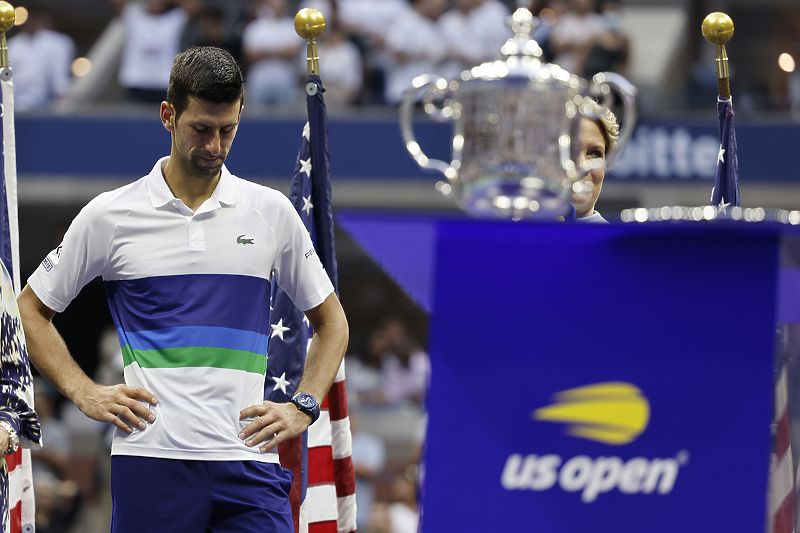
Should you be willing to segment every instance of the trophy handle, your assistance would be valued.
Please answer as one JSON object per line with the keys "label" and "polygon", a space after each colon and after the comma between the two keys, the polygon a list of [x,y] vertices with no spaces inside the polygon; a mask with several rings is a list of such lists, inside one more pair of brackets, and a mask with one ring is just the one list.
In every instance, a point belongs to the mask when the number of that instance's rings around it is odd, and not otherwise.
{"label": "trophy handle", "polygon": [[611,93],[609,87],[617,92],[621,98],[623,106],[623,115],[620,121],[621,129],[617,142],[617,149],[607,157],[606,163],[607,167],[611,168],[619,155],[631,139],[637,118],[635,99],[637,92],[637,88],[621,75],[611,72],[603,72],[595,75],[592,80],[589,89],[592,94],[599,96],[603,99],[603,104],[609,107]]}
{"label": "trophy handle", "polygon": [[[400,128],[405,147],[420,167],[427,170],[433,170],[443,173],[452,183],[459,173],[451,164],[441,160],[428,158],[423,152],[416,140],[413,131],[412,114],[415,103],[419,101],[421,96],[434,92],[444,94],[449,86],[446,79],[428,74],[419,76],[413,80],[411,89],[407,90],[399,108]],[[425,106],[426,112],[438,119],[449,119],[435,105],[431,103]]]}

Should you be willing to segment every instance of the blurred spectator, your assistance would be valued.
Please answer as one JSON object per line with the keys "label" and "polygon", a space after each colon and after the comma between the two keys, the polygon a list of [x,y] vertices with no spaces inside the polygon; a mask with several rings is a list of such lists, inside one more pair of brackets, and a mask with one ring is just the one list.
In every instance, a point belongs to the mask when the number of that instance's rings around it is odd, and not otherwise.
{"label": "blurred spectator", "polygon": [[392,525],[387,502],[376,502],[371,509],[369,517],[368,524],[366,529],[367,533],[393,533]]}
{"label": "blurred spectator", "polygon": [[389,343],[389,352],[384,354],[381,371],[382,392],[387,403],[394,404],[409,402],[416,404],[422,404],[426,392],[430,376],[430,362],[427,354],[410,336],[405,323],[397,318],[387,324]]}
{"label": "blurred spectator", "polygon": [[300,92],[297,77],[296,61],[303,42],[295,31],[293,17],[288,15],[288,0],[256,0],[254,6],[256,18],[245,26],[242,41],[246,61],[250,66],[247,73],[247,100],[260,105],[289,103],[299,98]]}
{"label": "blurred spectator", "polygon": [[153,102],[158,103],[165,100],[169,77],[174,57],[181,52],[181,37],[189,19],[198,13],[201,6],[200,0],[182,0],[175,2],[164,0],[147,0],[140,2],[125,0],[111,0],[119,11],[125,27],[126,38],[118,76],[119,83],[127,92],[128,100],[134,102]]}
{"label": "blurred spectator", "polygon": [[235,60],[240,64],[240,68],[244,68],[242,63],[243,55],[241,35],[234,29],[229,29],[225,21],[225,14],[221,8],[206,7],[200,13],[196,20],[196,24],[192,25],[192,31],[186,31],[183,48],[187,49],[193,46],[214,46],[228,51]]}
{"label": "blurred spectator", "polygon": [[34,472],[35,525],[37,533],[69,533],[81,506],[81,498],[77,484],[71,481],[64,481],[57,478],[53,473],[46,471]]}
{"label": "blurred spectator", "polygon": [[421,495],[424,493],[425,469],[425,459],[424,455],[425,449],[425,442],[427,433],[428,415],[426,411],[422,415],[415,429],[411,446],[411,450],[410,457],[412,461],[416,466],[416,485],[418,493],[417,501],[422,501]]}
{"label": "blurred spectator", "polygon": [[352,405],[349,414],[352,437],[352,460],[355,473],[357,517],[357,529],[362,530],[366,529],[371,510],[375,500],[375,483],[386,464],[386,446],[381,437],[367,432],[362,429],[359,410],[358,406]]}
{"label": "blurred spectator", "polygon": [[[344,31],[352,35],[353,40],[361,51],[363,62],[363,80],[361,93],[357,99],[358,103],[367,104],[384,104],[386,65],[390,62],[389,54],[384,47],[384,41],[387,29],[392,27],[402,14],[409,9],[408,0],[338,0],[337,5],[338,19]],[[324,2],[328,0],[315,0]]]}
{"label": "blurred spectator", "polygon": [[71,453],[71,441],[69,429],[63,421],[57,415],[57,401],[59,394],[45,381],[40,377],[35,377],[34,382],[34,394],[36,409],[39,416],[44,445],[42,449],[31,449],[32,465],[34,471],[47,470],[62,479],[66,476]]}
{"label": "blurred spectator", "polygon": [[506,20],[510,14],[508,7],[498,0],[454,0],[455,7],[443,14],[437,22],[446,42],[446,59],[440,70],[442,76],[448,79],[460,77],[461,72],[485,62],[500,59],[500,49],[507,39],[513,36]]}
{"label": "blurred spectator", "polygon": [[13,80],[15,88],[15,108],[19,111],[25,111],[48,104],[66,94],[71,84],[70,70],[75,54],[75,45],[72,39],[65,34],[54,31],[50,14],[40,9],[30,7],[28,20],[21,26],[21,32],[8,39],[8,48],[9,62],[13,69]]}
{"label": "blurred spectator", "polygon": [[601,4],[600,10],[605,24],[605,31],[596,38],[585,59],[581,75],[588,80],[598,72],[616,72],[626,76],[629,48],[629,39],[622,29],[620,6],[616,1],[606,1]]}
{"label": "blurred spectator", "polygon": [[413,481],[408,479],[404,472],[398,472],[391,482],[391,496],[392,502],[388,504],[382,503],[374,505],[369,522],[369,531],[377,533],[418,533],[419,513],[417,509],[415,485]]}
{"label": "blurred spectator", "polygon": [[539,23],[531,34],[531,38],[538,43],[543,53],[542,60],[549,63],[553,61],[554,55],[550,41],[550,36],[556,21],[565,13],[569,11],[569,5],[568,0],[532,0],[530,7],[532,14],[539,19]]}
{"label": "blurred spectator", "polygon": [[[327,107],[345,106],[353,104],[363,86],[363,63],[361,51],[344,29],[339,21],[337,4],[331,5],[331,15],[326,17],[326,30],[317,40],[321,76],[325,90],[325,99]],[[306,57],[301,53],[301,79],[305,82],[308,69]]]}
{"label": "blurred spectator", "polygon": [[34,400],[40,421],[44,447],[40,449],[32,449],[31,453],[36,511],[36,529],[41,533],[66,533],[74,521],[81,507],[82,499],[78,484],[71,480],[67,479],[72,459],[72,451],[70,431],[66,423],[57,416],[57,401],[59,394],[46,382],[38,376],[34,381]]}
{"label": "blurred spectator", "polygon": [[394,501],[389,507],[389,513],[392,524],[393,533],[417,533],[418,529],[419,517],[417,506],[415,483],[403,473],[397,475],[392,484],[392,489]]}
{"label": "blurred spectator", "polygon": [[388,69],[385,90],[385,101],[391,104],[399,104],[414,78],[422,74],[436,74],[438,65],[446,53],[446,44],[435,23],[446,8],[446,0],[410,0],[411,9],[402,12],[388,29],[385,41],[385,48],[390,55],[391,62]]}
{"label": "blurred spectator", "polygon": [[793,119],[800,120],[800,68],[796,68],[793,72],[789,73],[788,82],[788,93],[790,108],[790,112]]}
{"label": "blurred spectator", "polygon": [[565,13],[556,20],[551,33],[549,41],[554,53],[554,62],[572,74],[582,75],[586,58],[590,51],[598,41],[608,30],[605,19],[596,11],[596,0],[571,0],[571,10]]}
{"label": "blurred spectator", "polygon": [[368,336],[363,351],[359,356],[351,355],[346,356],[346,366],[348,393],[354,402],[366,407],[389,404],[396,405],[408,402],[420,405],[426,390],[430,373],[430,366],[427,353],[411,338],[406,324],[400,317],[390,316],[382,321]]}
{"label": "blurred spectator", "polygon": [[366,407],[385,403],[381,388],[381,371],[384,353],[390,348],[390,340],[381,324],[367,336],[363,347],[358,354],[348,354],[345,358],[345,364],[347,380],[347,387],[349,402]]}

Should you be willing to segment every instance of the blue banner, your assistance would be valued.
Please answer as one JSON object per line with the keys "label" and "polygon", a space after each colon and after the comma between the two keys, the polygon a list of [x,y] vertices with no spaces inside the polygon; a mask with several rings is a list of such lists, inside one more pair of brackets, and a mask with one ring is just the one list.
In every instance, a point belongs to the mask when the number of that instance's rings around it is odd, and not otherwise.
{"label": "blue banner", "polygon": [[[704,533],[710,531],[765,531],[766,491],[770,458],[776,292],[778,284],[778,232],[750,232],[740,226],[576,225],[439,221],[430,348],[432,366],[422,531],[492,531],[628,533]],[[726,268],[730,258],[736,258],[736,269]]]}
{"label": "blue banner", "polygon": [[[150,168],[153,160],[169,153],[169,137],[161,125],[151,119],[116,116],[96,117],[29,117],[17,119],[18,168],[19,174],[57,176],[68,178],[118,178],[126,180],[140,176],[141,168]],[[720,142],[716,119],[710,115],[708,120],[666,121],[646,120],[639,123],[630,144],[608,176],[608,180],[698,182],[713,183]],[[423,172],[405,150],[396,117],[329,118],[330,162],[337,178],[441,180],[441,175]],[[284,132],[301,130],[306,119],[270,119],[248,116],[246,110],[236,143],[226,163],[234,174],[253,179],[279,178],[285,180],[292,175],[297,151],[296,139]],[[750,123],[739,120],[736,133],[739,143],[739,175],[747,183],[786,182],[796,180],[794,154],[800,143],[800,123]],[[417,140],[429,157],[447,159],[450,155],[452,124],[420,120],[415,129]],[[43,147],[47,149],[48,157],[41,157]]]}

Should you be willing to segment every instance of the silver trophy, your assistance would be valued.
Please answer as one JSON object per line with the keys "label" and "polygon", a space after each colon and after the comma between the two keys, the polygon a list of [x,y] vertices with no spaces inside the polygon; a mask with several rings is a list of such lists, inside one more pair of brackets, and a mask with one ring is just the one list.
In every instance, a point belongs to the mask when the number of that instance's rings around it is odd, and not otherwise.
{"label": "silver trophy", "polygon": [[[579,119],[583,116],[596,118],[586,98],[595,97],[610,106],[614,91],[619,94],[623,109],[618,149],[609,158],[620,152],[630,139],[636,118],[635,105],[636,88],[621,76],[614,73],[599,73],[589,82],[555,65],[541,62],[542,49],[530,36],[539,21],[527,8],[518,8],[510,18],[511,27],[515,35],[500,48],[504,59],[482,64],[462,73],[460,79],[446,80],[438,76],[424,75],[416,78],[400,106],[400,128],[406,148],[421,168],[441,172],[448,180],[436,186],[444,193],[453,196],[458,204],[471,215],[486,218],[555,218],[567,212],[571,194],[584,186],[579,180],[597,165],[596,161],[587,162],[580,169],[576,163],[579,147],[576,142]],[[452,160],[448,162],[427,157],[415,139],[412,122],[413,109],[420,101],[426,113],[437,119],[454,121],[452,140]]]}

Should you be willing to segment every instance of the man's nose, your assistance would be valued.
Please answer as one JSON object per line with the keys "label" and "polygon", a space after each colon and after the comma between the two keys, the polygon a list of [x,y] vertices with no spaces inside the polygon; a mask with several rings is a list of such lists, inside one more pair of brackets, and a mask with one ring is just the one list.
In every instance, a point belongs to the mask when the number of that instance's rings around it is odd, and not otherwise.
{"label": "man's nose", "polygon": [[207,143],[206,146],[207,151],[213,156],[219,156],[221,149],[221,143],[220,136],[219,132],[214,132]]}

